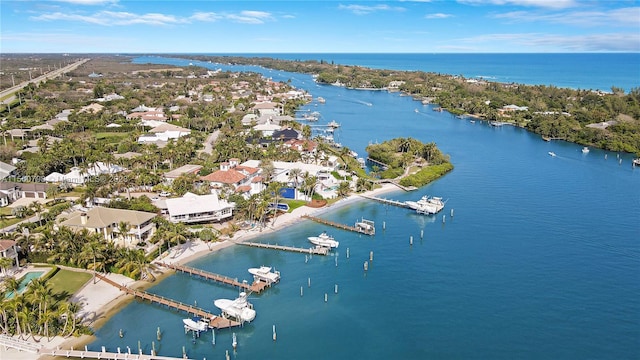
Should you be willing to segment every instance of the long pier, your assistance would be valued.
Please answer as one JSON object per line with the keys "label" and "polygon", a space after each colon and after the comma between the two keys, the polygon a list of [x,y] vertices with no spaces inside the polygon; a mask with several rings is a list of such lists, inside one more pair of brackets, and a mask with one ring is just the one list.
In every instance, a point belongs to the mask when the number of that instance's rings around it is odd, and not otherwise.
{"label": "long pier", "polygon": [[185,358],[168,357],[164,356],[159,356],[152,354],[143,354],[141,350],[137,354],[131,352],[129,347],[126,352],[107,352],[103,347],[103,351],[88,351],[87,346],[84,350],[75,350],[72,348],[68,350],[58,348],[54,349],[45,349],[39,344],[24,340],[18,339],[4,335],[0,335],[0,346],[40,355],[45,355],[62,357],[85,358],[117,360],[185,360]]}
{"label": "long pier", "polygon": [[308,215],[303,215],[302,217],[322,224],[334,227],[340,229],[359,233],[367,235],[372,235],[376,234],[374,229],[373,231],[362,228],[343,224]]}
{"label": "long pier", "polygon": [[403,202],[391,199],[381,198],[372,196],[364,195],[360,195],[363,197],[372,200],[380,202],[385,204],[392,205],[404,208],[411,208],[404,202]]}
{"label": "long pier", "polygon": [[328,255],[330,249],[325,247],[320,247],[318,246],[310,248],[301,248],[288,246],[276,245],[254,242],[239,242],[236,244],[242,245],[261,248],[279,250],[293,252],[315,255]]}
{"label": "long pier", "polygon": [[196,275],[209,280],[219,283],[229,285],[247,290],[256,293],[260,293],[270,286],[267,282],[255,281],[251,284],[244,282],[240,282],[236,279],[231,278],[226,276],[209,272],[199,269],[187,266],[175,264],[159,263],[160,265],[178,271],[192,275]]}
{"label": "long pier", "polygon": [[174,300],[166,298],[162,296],[150,293],[145,291],[132,289],[123,285],[117,283],[98,273],[95,273],[95,276],[100,279],[126,293],[134,296],[134,298],[138,298],[169,307],[174,309],[183,311],[203,319],[208,319],[210,328],[220,329],[233,327],[242,325],[240,323],[211,313],[201,308]]}

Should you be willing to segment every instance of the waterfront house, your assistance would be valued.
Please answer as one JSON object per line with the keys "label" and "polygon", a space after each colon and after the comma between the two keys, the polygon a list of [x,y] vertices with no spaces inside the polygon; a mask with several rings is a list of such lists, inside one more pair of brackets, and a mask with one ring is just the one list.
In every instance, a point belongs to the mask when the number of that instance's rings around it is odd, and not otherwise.
{"label": "waterfront house", "polygon": [[[79,211],[74,213],[67,219],[59,223],[58,226],[64,226],[76,231],[80,231],[85,229],[93,233],[101,234],[105,240],[114,242],[117,245],[129,247],[134,246],[150,237],[155,231],[155,225],[152,220],[157,216],[155,213],[122,209],[109,208],[103,207],[94,207],[86,211]],[[126,234],[120,234],[120,223],[126,223],[129,229]]]}
{"label": "waterfront house", "polygon": [[219,198],[215,191],[210,194],[202,195],[198,195],[191,193],[187,193],[183,196],[178,198],[171,198],[164,200],[167,208],[169,220],[174,223],[191,223],[214,222],[219,222],[232,217],[235,204]]}

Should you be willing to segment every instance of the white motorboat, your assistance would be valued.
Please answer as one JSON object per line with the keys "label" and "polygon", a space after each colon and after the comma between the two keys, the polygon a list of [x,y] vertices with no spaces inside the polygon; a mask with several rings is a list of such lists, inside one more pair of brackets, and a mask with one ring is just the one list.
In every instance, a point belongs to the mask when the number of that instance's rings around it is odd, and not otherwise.
{"label": "white motorboat", "polygon": [[265,282],[269,284],[276,283],[280,280],[280,271],[272,271],[272,267],[262,266],[258,268],[248,268],[248,272],[254,276],[254,281],[260,281]]}
{"label": "white motorboat", "polygon": [[312,244],[323,247],[332,248],[336,248],[339,246],[339,242],[335,240],[332,236],[328,235],[326,232],[322,232],[319,236],[308,237],[308,239]]}
{"label": "white motorboat", "polygon": [[207,331],[209,324],[206,320],[203,319],[198,317],[193,317],[195,318],[187,318],[183,319],[183,322],[186,329],[192,331],[199,331],[197,332]]}
{"label": "white motorboat", "polygon": [[553,152],[548,152],[549,155],[553,157],[554,157],[557,155]]}
{"label": "white motorboat", "polygon": [[417,201],[405,201],[405,204],[417,212],[421,214],[435,214],[439,212],[444,208],[445,204],[441,197],[430,197],[426,195]]}
{"label": "white motorboat", "polygon": [[317,97],[317,101],[320,103],[324,103],[322,104],[326,103],[326,100],[322,97]]}
{"label": "white motorboat", "polygon": [[582,152],[583,153],[588,153],[590,151],[588,147],[583,147]]}
{"label": "white motorboat", "polygon": [[223,316],[232,318],[238,321],[243,322],[250,322],[255,319],[256,313],[257,312],[253,309],[253,305],[247,301],[248,296],[246,292],[241,292],[239,297],[234,300],[226,299],[218,299],[214,301],[214,305],[219,308],[222,312]]}
{"label": "white motorboat", "polygon": [[330,121],[332,122],[329,122],[327,126],[330,128],[334,128],[333,129],[341,127],[340,126],[340,124],[334,120]]}

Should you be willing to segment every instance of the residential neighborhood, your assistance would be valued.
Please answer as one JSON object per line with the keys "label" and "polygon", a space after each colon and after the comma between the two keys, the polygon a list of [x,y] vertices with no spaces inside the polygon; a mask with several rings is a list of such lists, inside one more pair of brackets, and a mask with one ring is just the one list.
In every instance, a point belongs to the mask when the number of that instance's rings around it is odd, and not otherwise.
{"label": "residential neighborhood", "polygon": [[[288,202],[293,209],[315,199],[336,199],[366,185],[355,173],[360,168],[346,152],[319,138],[311,138],[311,130],[295,120],[296,108],[313,100],[313,95],[253,73],[231,73],[193,68],[163,73],[139,70],[145,66],[127,65],[118,72],[104,72],[94,66],[113,65],[110,59],[95,59],[80,66],[67,78],[53,79],[25,90],[28,95],[51,100],[45,102],[25,101],[30,113],[5,112],[1,123],[4,145],[0,154],[0,207],[4,226],[11,225],[20,236],[4,233],[14,244],[7,243],[3,256],[15,260],[6,270],[10,272],[35,259],[50,261],[62,250],[56,242],[41,243],[48,233],[67,232],[69,237],[91,235],[94,241],[108,243],[116,249],[139,252],[150,261],[159,250],[197,237],[201,229],[209,229],[222,236],[231,236],[240,222],[263,226],[279,212],[268,205],[273,202]],[[79,244],[78,252],[86,246]]]}

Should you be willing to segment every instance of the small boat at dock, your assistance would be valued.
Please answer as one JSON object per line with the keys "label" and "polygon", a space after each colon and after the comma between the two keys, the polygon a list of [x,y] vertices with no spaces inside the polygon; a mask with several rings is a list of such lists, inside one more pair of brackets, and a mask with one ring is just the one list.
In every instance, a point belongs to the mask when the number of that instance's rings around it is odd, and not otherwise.
{"label": "small boat at dock", "polygon": [[227,299],[218,299],[214,301],[214,305],[222,311],[222,315],[226,317],[232,318],[240,322],[250,322],[255,319],[256,312],[253,308],[252,304],[248,302],[248,294],[242,291],[237,299],[233,300]]}
{"label": "small boat at dock", "polygon": [[187,318],[183,319],[184,326],[186,330],[200,332],[207,331],[209,327],[209,323],[205,320],[201,318],[197,317],[192,317],[194,318]]}
{"label": "small boat at dock", "polygon": [[416,201],[405,201],[406,205],[420,214],[429,214],[427,215],[435,214],[441,211],[445,207],[445,203],[441,197],[431,197],[425,194],[420,200]]}
{"label": "small boat at dock", "polygon": [[272,271],[272,267],[262,266],[258,268],[248,268],[248,272],[254,276],[254,280],[257,282],[261,281],[266,283],[271,284],[279,282],[280,278],[280,271]]}
{"label": "small boat at dock", "polygon": [[332,236],[328,235],[326,232],[322,232],[320,235],[316,236],[308,237],[308,239],[312,244],[323,247],[330,248],[338,248],[339,244],[339,242],[335,240]]}

